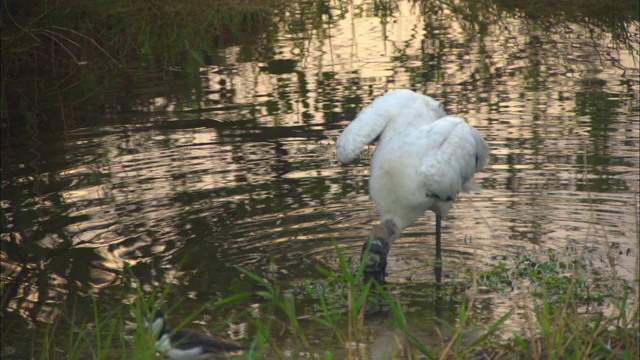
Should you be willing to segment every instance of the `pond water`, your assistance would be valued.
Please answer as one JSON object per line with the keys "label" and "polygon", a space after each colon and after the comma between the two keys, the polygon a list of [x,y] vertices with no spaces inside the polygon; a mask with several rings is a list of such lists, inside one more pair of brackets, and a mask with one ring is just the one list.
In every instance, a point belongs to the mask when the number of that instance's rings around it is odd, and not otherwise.
{"label": "pond water", "polygon": [[[95,294],[109,304],[135,297],[135,291],[124,291],[123,270],[127,263],[145,289],[172,283],[171,298],[183,300],[183,308],[173,314],[186,315],[205,302],[258,286],[235,270],[235,265],[294,286],[305,280],[322,279],[315,266],[337,269],[335,243],[350,257],[357,258],[371,226],[379,220],[367,190],[369,150],[355,164],[339,165],[335,159],[334,139],[366,104],[389,89],[410,88],[440,100],[449,112],[463,117],[483,134],[491,148],[490,165],[476,176],[484,191],[461,196],[443,222],[444,286],[465,280],[465,270],[486,271],[518,254],[544,254],[552,250],[568,259],[582,257],[591,264],[593,277],[607,281],[614,275],[633,286],[638,255],[639,127],[638,49],[592,24],[550,19],[532,20],[520,12],[505,13],[491,6],[473,12],[460,2],[442,2],[429,7],[401,1],[386,10],[369,3],[333,6],[330,17],[305,13],[303,5],[291,6],[271,43],[225,48],[194,77],[176,70],[163,77],[134,76],[110,107],[115,109],[92,127],[2,139],[2,280],[9,312],[37,324],[51,321],[79,295]],[[428,212],[402,234],[389,253],[388,279],[424,341],[437,336],[427,320],[434,315],[433,299],[434,215]],[[475,310],[479,324],[493,322],[515,304],[513,295],[488,292]],[[372,349],[381,348],[388,328],[380,321],[368,327]],[[454,323],[462,296],[453,294],[451,305],[439,304],[438,315]],[[211,327],[229,317],[236,309],[205,311],[201,319]],[[320,352],[326,334],[303,321]],[[638,39],[638,21],[620,24],[631,39]],[[516,316],[505,325],[507,334],[520,326]],[[314,309],[301,304],[300,316],[309,315]]]}

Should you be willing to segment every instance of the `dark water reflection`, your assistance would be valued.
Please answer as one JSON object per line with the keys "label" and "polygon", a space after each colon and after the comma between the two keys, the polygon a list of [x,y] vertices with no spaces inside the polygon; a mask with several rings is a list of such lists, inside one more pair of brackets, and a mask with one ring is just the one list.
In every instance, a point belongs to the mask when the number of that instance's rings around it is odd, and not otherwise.
{"label": "dark water reflection", "polygon": [[[50,321],[72,294],[92,294],[119,302],[126,291],[122,273],[125,262],[147,286],[174,282],[175,293],[190,298],[185,313],[205,301],[253,286],[232,267],[238,264],[263,275],[275,264],[277,277],[286,282],[319,277],[314,266],[336,266],[334,240],[350,256],[357,256],[370,226],[378,219],[367,192],[368,157],[344,168],[334,161],[334,138],[365,104],[388,89],[407,87],[436,97],[454,114],[460,114],[483,133],[492,148],[491,164],[479,177],[485,191],[463,196],[445,221],[443,251],[448,263],[447,282],[462,279],[465,266],[482,271],[517,253],[580,249],[605,280],[613,272],[632,284],[637,256],[638,152],[639,142],[637,49],[624,48],[605,32],[596,32],[584,24],[556,22],[548,27],[506,14],[481,24],[459,15],[454,3],[420,15],[421,7],[400,1],[395,8],[384,10],[366,4],[335,7],[333,20],[316,24],[291,8],[290,17],[300,21],[284,24],[268,55],[257,51],[250,57],[238,46],[223,50],[220,62],[200,69],[197,79],[134,81],[115,106],[121,110],[104,118],[110,126],[95,126],[62,133],[34,133],[22,138],[2,139],[2,277],[5,311],[31,320]],[[432,298],[418,290],[431,286],[432,269],[424,264],[433,258],[433,215],[427,213],[395,243],[389,260],[390,282],[409,283],[398,295],[406,301],[409,312],[422,319],[432,316]],[[514,304],[500,294],[490,294],[478,302],[477,313],[490,322]],[[637,39],[638,21],[620,24]],[[457,308],[452,306],[443,317],[455,321]]]}

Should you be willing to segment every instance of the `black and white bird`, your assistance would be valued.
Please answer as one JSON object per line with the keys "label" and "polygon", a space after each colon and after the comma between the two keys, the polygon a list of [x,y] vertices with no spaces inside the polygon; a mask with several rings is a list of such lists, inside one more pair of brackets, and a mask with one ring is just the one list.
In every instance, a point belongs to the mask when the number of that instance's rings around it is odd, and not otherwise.
{"label": "black and white bird", "polygon": [[216,338],[208,334],[188,329],[180,329],[173,332],[167,327],[165,315],[161,312],[157,311],[153,320],[150,324],[146,324],[150,329],[155,339],[155,350],[170,359],[192,360],[199,359],[210,359],[215,357],[216,355],[238,353],[249,348],[243,346],[224,341]]}
{"label": "black and white bird", "polygon": [[363,249],[363,254],[368,247],[369,253],[364,275],[365,279],[375,279],[382,284],[386,275],[387,255],[395,239],[425,211],[430,210],[436,214],[436,281],[441,282],[441,217],[448,214],[453,202],[461,191],[470,191],[480,189],[472,181],[474,174],[482,169],[487,162],[489,146],[478,131],[459,117],[447,115],[440,103],[433,98],[404,89],[391,91],[377,98],[360,112],[341,134],[336,143],[337,161],[347,163],[356,158],[364,147],[375,139],[379,139],[370,164],[369,192],[375,203],[380,215],[380,225],[374,225],[373,230]]}

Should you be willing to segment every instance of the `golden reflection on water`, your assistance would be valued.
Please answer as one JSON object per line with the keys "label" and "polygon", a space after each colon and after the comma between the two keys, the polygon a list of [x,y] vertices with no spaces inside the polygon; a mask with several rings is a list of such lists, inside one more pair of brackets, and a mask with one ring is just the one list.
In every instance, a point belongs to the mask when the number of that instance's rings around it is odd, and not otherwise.
{"label": "golden reflection on water", "polygon": [[[502,18],[488,24],[481,34],[446,5],[439,13],[421,15],[416,5],[401,0],[392,19],[375,16],[369,2],[352,2],[344,16],[302,42],[283,36],[276,45],[276,59],[295,60],[295,70],[276,74],[265,61],[241,61],[241,47],[224,49],[225,64],[202,68],[203,93],[184,103],[167,96],[154,96],[151,109],[164,109],[148,124],[128,124],[99,136],[91,132],[71,134],[77,141],[68,145],[89,159],[95,151],[101,154],[94,164],[79,163],[56,173],[69,184],[58,192],[68,217],[79,219],[63,226],[64,239],[49,234],[39,241],[42,248],[57,248],[61,242],[71,249],[93,248],[93,257],[79,268],[86,278],[68,279],[45,268],[45,261],[32,263],[34,276],[21,285],[9,307],[29,318],[35,303],[42,303],[41,283],[50,291],[38,319],[49,317],[69,293],[70,281],[87,282],[90,292],[99,294],[120,281],[118,275],[126,265],[159,267],[149,276],[154,284],[181,283],[191,273],[175,269],[182,249],[195,249],[193,256],[214,274],[231,265],[242,265],[261,273],[270,255],[285,264],[283,272],[296,273],[312,260],[335,267],[334,239],[349,256],[357,257],[368,230],[378,217],[367,193],[368,156],[352,166],[338,166],[333,158],[333,140],[358,109],[388,89],[410,87],[443,101],[450,113],[463,116],[485,136],[492,150],[490,166],[477,176],[485,190],[462,196],[444,222],[443,244],[446,280],[452,282],[462,279],[467,266],[478,272],[492,268],[498,261],[523,252],[544,255],[551,249],[565,259],[582,257],[607,280],[614,274],[633,284],[638,258],[637,227],[640,127],[637,115],[638,87],[637,54],[615,46],[610,36],[604,33],[594,39],[586,26],[570,23],[553,30],[535,28],[524,19]],[[430,212],[411,226],[395,244],[388,259],[391,283],[431,283],[434,222]],[[510,294],[480,294],[479,312],[486,312],[487,323],[522,303],[527,284]],[[3,251],[3,284],[13,279],[22,267]],[[192,298],[212,296],[205,283],[190,292]],[[505,327],[516,331],[522,318],[514,317]],[[26,177],[14,179],[16,184],[33,181]],[[138,110],[149,113],[149,102]],[[154,122],[175,127],[154,127]]]}

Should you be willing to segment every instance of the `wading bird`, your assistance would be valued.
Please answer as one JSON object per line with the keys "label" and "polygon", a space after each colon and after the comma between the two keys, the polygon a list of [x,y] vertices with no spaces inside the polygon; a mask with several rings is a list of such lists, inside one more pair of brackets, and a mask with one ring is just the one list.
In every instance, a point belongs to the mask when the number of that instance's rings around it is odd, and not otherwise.
{"label": "wading bird", "polygon": [[351,162],[367,144],[378,138],[379,140],[371,160],[370,168],[369,191],[380,214],[380,225],[374,225],[372,232],[363,248],[363,255],[369,248],[369,254],[364,272],[365,280],[374,279],[382,283],[386,274],[387,256],[391,246],[400,233],[428,209],[436,213],[436,260],[435,273],[437,282],[441,282],[441,216],[446,216],[459,192],[474,190],[478,188],[472,181],[473,175],[484,167],[490,148],[479,132],[459,117],[448,116],[439,102],[428,96],[418,94],[410,90],[394,90],[383,95],[364,108],[344,130],[336,142],[337,160],[342,163]]}
{"label": "wading bird", "polygon": [[182,329],[172,332],[166,325],[166,319],[163,313],[158,311],[150,324],[146,324],[150,329],[155,339],[155,350],[166,356],[170,359],[211,359],[216,355],[220,355],[239,352],[248,348],[215,338],[209,334],[203,333],[188,329]]}

